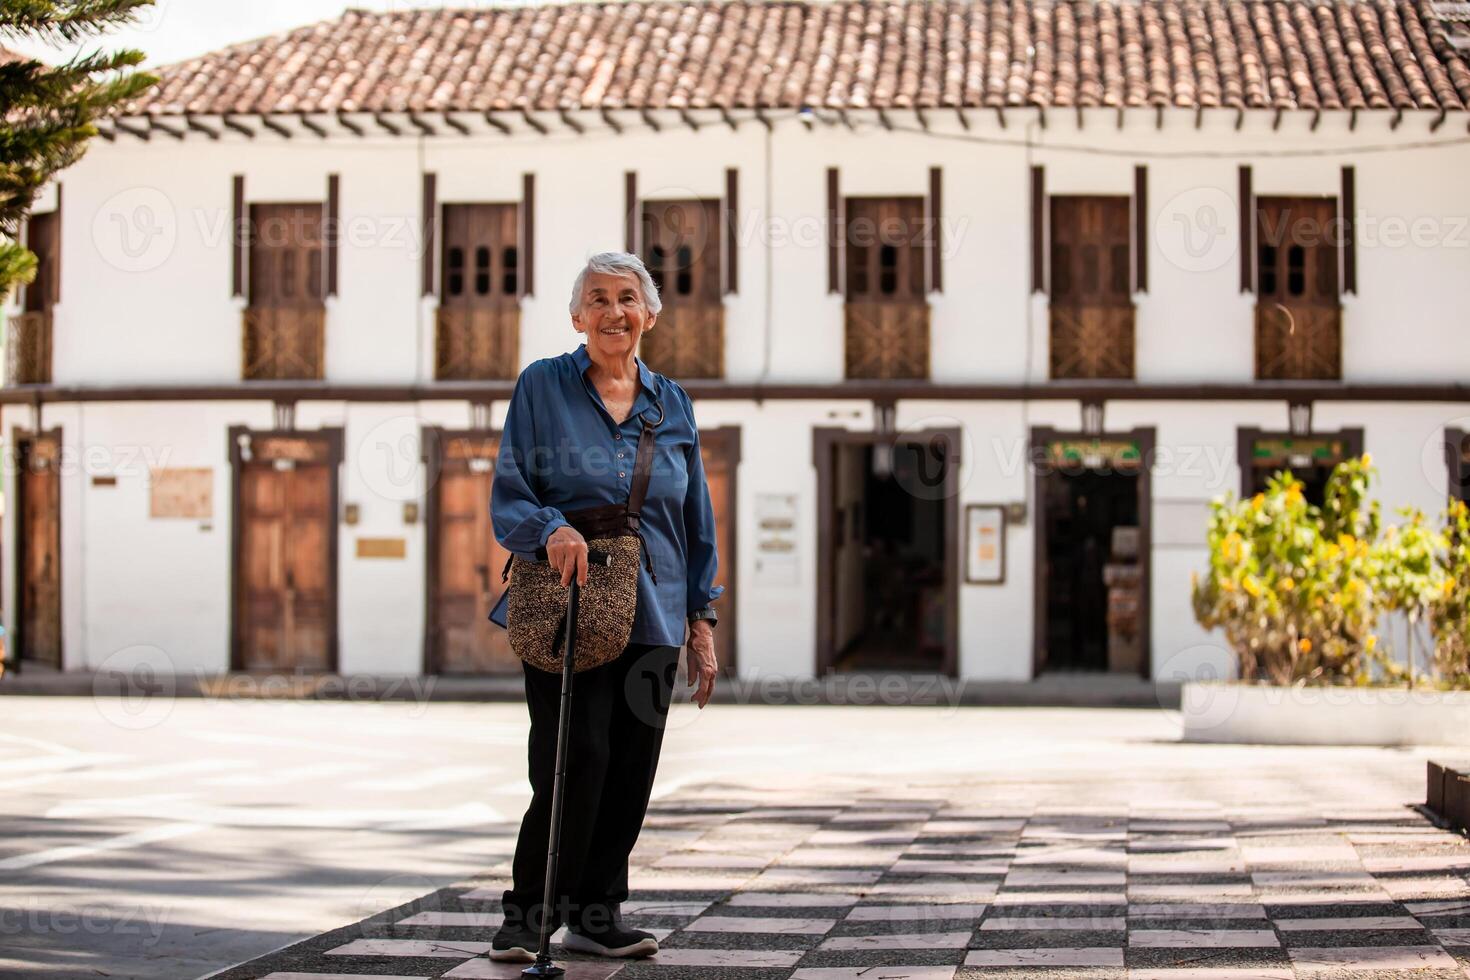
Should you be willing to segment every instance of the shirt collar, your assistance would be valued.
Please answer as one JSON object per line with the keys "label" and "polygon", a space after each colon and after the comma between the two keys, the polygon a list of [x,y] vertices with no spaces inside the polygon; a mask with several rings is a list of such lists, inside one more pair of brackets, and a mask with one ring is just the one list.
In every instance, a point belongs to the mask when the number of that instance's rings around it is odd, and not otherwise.
{"label": "shirt collar", "polygon": [[[635,362],[639,375],[641,389],[634,406],[633,414],[636,415],[653,406],[662,393],[655,381],[655,377],[642,360],[635,355]],[[571,354],[581,376],[586,380],[586,373],[592,362],[584,342]]]}

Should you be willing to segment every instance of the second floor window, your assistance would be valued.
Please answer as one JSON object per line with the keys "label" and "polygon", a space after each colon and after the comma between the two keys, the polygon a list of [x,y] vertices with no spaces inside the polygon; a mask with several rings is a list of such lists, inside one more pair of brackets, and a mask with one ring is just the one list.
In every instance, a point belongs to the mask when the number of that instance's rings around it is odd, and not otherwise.
{"label": "second floor window", "polygon": [[1057,379],[1134,377],[1134,314],[1132,298],[1133,263],[1129,196],[1053,195],[1050,200],[1050,375]]}

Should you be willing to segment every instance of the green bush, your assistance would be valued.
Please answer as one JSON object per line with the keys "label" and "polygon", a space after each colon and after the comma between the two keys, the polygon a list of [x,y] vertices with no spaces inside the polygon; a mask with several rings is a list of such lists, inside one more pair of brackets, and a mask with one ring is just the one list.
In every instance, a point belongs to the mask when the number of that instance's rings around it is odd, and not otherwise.
{"label": "green bush", "polygon": [[[1378,503],[1369,499],[1369,486],[1377,472],[1366,454],[1338,465],[1330,478],[1321,508],[1306,501],[1303,484],[1288,471],[1274,475],[1266,491],[1244,501],[1227,497],[1213,502],[1208,529],[1209,567],[1204,576],[1193,576],[1192,597],[1196,619],[1208,629],[1221,629],[1238,660],[1241,679],[1279,684],[1367,684],[1373,680],[1373,668],[1390,683],[1422,683],[1440,687],[1470,687],[1470,518],[1463,503],[1451,504],[1443,531],[1430,528],[1421,512],[1405,511],[1406,524],[1382,528]],[[1405,657],[1396,657],[1376,632],[1384,613],[1402,612],[1411,626]],[[1435,649],[1421,660],[1429,672],[1421,675],[1414,637],[1425,622]]]}

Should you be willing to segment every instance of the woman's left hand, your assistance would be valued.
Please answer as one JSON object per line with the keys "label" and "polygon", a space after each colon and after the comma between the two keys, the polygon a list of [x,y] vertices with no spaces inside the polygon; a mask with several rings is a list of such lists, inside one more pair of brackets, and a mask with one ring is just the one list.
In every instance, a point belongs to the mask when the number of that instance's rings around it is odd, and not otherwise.
{"label": "woman's left hand", "polygon": [[689,686],[699,685],[693,699],[702,710],[712,693],[718,669],[714,646],[713,626],[706,620],[695,620],[690,626],[690,635],[687,646],[687,673]]}

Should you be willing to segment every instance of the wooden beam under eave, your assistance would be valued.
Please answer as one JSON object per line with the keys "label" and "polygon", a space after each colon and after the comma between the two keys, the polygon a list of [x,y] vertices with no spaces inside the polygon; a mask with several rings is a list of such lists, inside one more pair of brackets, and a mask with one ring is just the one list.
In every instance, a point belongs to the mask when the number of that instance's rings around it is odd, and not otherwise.
{"label": "wooden beam under eave", "polygon": [[222,114],[221,119],[222,125],[228,129],[232,130],[241,134],[248,138],[253,139],[256,135],[256,131],[240,122],[232,118],[231,114]]}
{"label": "wooden beam under eave", "polygon": [[892,131],[893,127],[885,111],[881,107],[876,110],[879,121],[885,130]]}
{"label": "wooden beam under eave", "polygon": [[519,111],[526,124],[538,133],[543,136],[549,135],[549,129],[532,115],[529,109],[523,108]]}
{"label": "wooden beam under eave", "polygon": [[730,113],[728,108],[721,106],[719,111],[723,120],[732,131],[738,131],[739,123]]}
{"label": "wooden beam under eave", "polygon": [[429,136],[437,136],[438,132],[416,113],[411,111],[406,114],[409,122],[423,134]]}
{"label": "wooden beam under eave", "polygon": [[397,136],[402,135],[402,130],[398,127],[386,119],[382,113],[373,113],[373,119],[379,126],[392,135]]}
{"label": "wooden beam under eave", "polygon": [[307,113],[302,112],[297,114],[297,118],[302,127],[322,139],[328,138],[329,134],[326,129],[309,117]]}
{"label": "wooden beam under eave", "polygon": [[915,107],[914,111],[916,118],[922,128],[926,133],[931,129],[926,115],[921,107]]}
{"label": "wooden beam under eave", "polygon": [[345,111],[339,111],[336,116],[336,121],[338,125],[350,132],[359,138],[365,136],[365,130],[361,127],[351,120]]}
{"label": "wooden beam under eave", "polygon": [[133,136],[143,141],[149,141],[151,137],[148,130],[135,128],[126,123],[121,118],[114,121],[114,126],[117,131]]}
{"label": "wooden beam under eave", "polygon": [[957,106],[955,109],[956,116],[961,126],[964,131],[970,131],[971,125],[966,115],[963,107]]}
{"label": "wooden beam under eave", "polygon": [[767,117],[762,108],[756,107],[754,111],[755,118],[761,123],[768,132],[773,130],[773,122]]}
{"label": "wooden beam under eave", "polygon": [[641,117],[647,126],[648,126],[655,132],[660,132],[661,128],[653,118],[649,108],[643,108],[640,112]]}
{"label": "wooden beam under eave", "polygon": [[623,131],[622,125],[616,121],[609,108],[603,107],[600,111],[601,118],[615,134],[621,135]]}
{"label": "wooden beam under eave", "polygon": [[690,114],[688,108],[681,108],[679,111],[680,118],[692,131],[697,133],[700,129],[700,125]]}
{"label": "wooden beam under eave", "polygon": [[503,122],[495,117],[492,110],[488,110],[483,113],[485,122],[503,135],[510,136],[511,132],[510,128]]}
{"label": "wooden beam under eave", "polygon": [[559,111],[559,116],[564,125],[565,125],[579,136],[585,134],[585,127],[580,123],[564,108]]}
{"label": "wooden beam under eave", "polygon": [[465,124],[461,122],[450,112],[444,112],[441,117],[446,125],[450,128],[465,136],[471,135],[471,131]]}
{"label": "wooden beam under eave", "polygon": [[176,140],[182,141],[185,137],[184,131],[174,129],[165,125],[160,121],[154,118],[150,117],[148,121],[150,130],[156,130],[174,138]]}
{"label": "wooden beam under eave", "polygon": [[268,129],[286,139],[291,139],[294,135],[290,130],[266,114],[259,114],[259,120],[262,126]]}
{"label": "wooden beam under eave", "polygon": [[216,129],[200,122],[191,115],[186,114],[184,117],[186,126],[189,130],[202,133],[206,135],[212,140],[219,140],[221,133]]}

